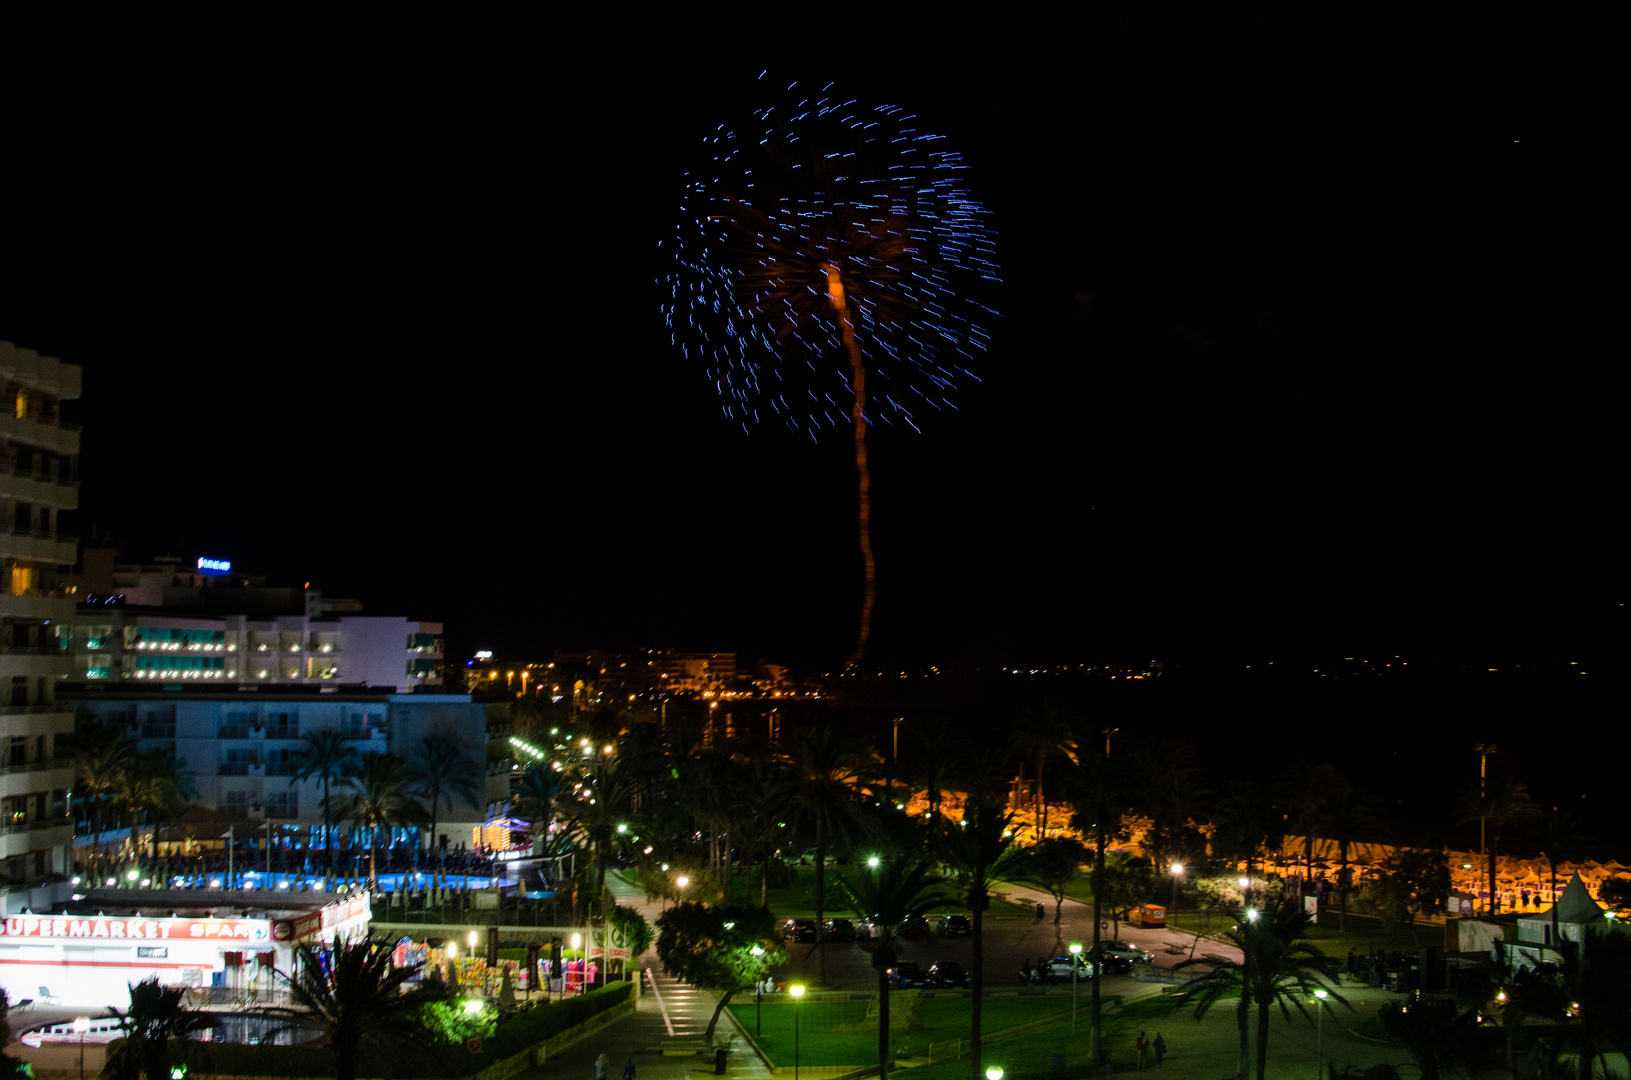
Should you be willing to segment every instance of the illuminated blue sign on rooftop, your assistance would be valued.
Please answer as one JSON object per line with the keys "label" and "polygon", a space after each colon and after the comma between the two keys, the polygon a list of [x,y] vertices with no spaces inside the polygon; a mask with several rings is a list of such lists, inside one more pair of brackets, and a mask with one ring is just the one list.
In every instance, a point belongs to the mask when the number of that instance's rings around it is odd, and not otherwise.
{"label": "illuminated blue sign on rooftop", "polygon": [[200,557],[197,561],[197,570],[206,575],[217,575],[231,572],[231,562],[227,560],[215,559]]}

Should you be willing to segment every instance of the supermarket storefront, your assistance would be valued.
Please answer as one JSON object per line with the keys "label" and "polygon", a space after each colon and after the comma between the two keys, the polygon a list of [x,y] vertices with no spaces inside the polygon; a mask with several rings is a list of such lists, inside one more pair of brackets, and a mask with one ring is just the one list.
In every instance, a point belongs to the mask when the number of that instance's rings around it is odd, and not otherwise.
{"label": "supermarket storefront", "polygon": [[0,981],[13,1001],[43,997],[43,989],[68,1004],[121,1005],[128,999],[128,985],[156,975],[162,983],[238,990],[255,983],[258,968],[289,967],[293,926],[283,920],[123,916],[13,915],[0,920]]}

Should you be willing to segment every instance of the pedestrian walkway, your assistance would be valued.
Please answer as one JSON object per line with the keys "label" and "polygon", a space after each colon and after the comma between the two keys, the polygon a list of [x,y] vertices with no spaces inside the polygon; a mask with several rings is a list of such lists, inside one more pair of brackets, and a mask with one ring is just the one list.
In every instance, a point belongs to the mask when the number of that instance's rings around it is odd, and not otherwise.
{"label": "pedestrian walkway", "polygon": [[[703,1037],[720,997],[717,993],[699,990],[664,973],[653,949],[637,959],[645,972],[636,1013],[596,1032],[550,1058],[544,1065],[519,1075],[530,1080],[594,1080],[596,1059],[603,1053],[608,1057],[607,1080],[621,1080],[626,1063],[632,1060],[637,1080],[695,1080],[715,1075],[716,1061],[714,1050]],[[724,1075],[742,1080],[769,1080],[772,1074],[754,1050],[728,1010],[720,1016],[713,1044],[730,1046]],[[653,922],[661,910],[615,873],[606,880],[620,904],[636,909]]]}

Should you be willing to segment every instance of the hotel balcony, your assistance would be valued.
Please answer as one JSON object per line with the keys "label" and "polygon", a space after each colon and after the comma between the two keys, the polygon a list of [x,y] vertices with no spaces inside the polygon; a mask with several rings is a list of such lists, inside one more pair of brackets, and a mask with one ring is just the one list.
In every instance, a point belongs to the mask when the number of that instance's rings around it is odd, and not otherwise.
{"label": "hotel balcony", "polygon": [[47,478],[37,475],[32,469],[20,468],[10,463],[0,463],[0,495],[59,511],[77,509],[79,504],[78,481],[66,478]]}
{"label": "hotel balcony", "polygon": [[59,566],[72,566],[78,561],[78,538],[73,536],[44,536],[29,530],[14,530],[0,533],[0,557],[18,559],[38,563],[49,563]]}
{"label": "hotel balcony", "polygon": [[32,851],[71,846],[73,837],[73,824],[71,818],[63,817],[27,821],[11,822],[0,826],[0,859],[7,859],[27,854]]}
{"label": "hotel balcony", "polygon": [[6,799],[55,790],[72,788],[74,776],[73,765],[68,761],[45,760],[16,765],[0,765],[0,799]]}
{"label": "hotel balcony", "polygon": [[80,449],[80,426],[54,417],[33,416],[17,417],[13,409],[0,410],[0,438],[39,448],[58,454],[78,454]]}

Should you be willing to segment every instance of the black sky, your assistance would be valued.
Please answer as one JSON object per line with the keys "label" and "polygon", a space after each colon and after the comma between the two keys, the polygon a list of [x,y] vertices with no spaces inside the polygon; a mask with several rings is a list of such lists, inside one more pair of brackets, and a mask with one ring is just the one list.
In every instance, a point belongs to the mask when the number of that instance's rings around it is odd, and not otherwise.
{"label": "black sky", "polygon": [[1267,7],[1202,26],[1118,17],[1037,34],[1026,49],[875,44],[865,56],[814,64],[767,42],[729,43],[693,30],[635,49],[591,37],[541,52],[493,28],[447,49],[429,26],[377,46],[295,39],[206,61],[160,49],[112,60],[68,50],[6,93],[0,336],[84,366],[81,533],[107,533],[133,553],[213,554],[388,611],[446,620],[454,649],[667,645],[831,665],[848,651],[859,590],[848,445],[765,430],[746,436],[724,418],[700,367],[682,362],[659,320],[659,247],[704,134],[756,105],[760,70],[906,106],[963,152],[998,232],[1002,318],[980,380],[919,435],[875,432],[880,659],[1050,658],[1363,648],[1518,653],[1602,649],[1621,616],[1606,405],[1580,382],[1599,288],[1571,250],[1596,196],[1533,114],[1357,47],[1340,50]]}

